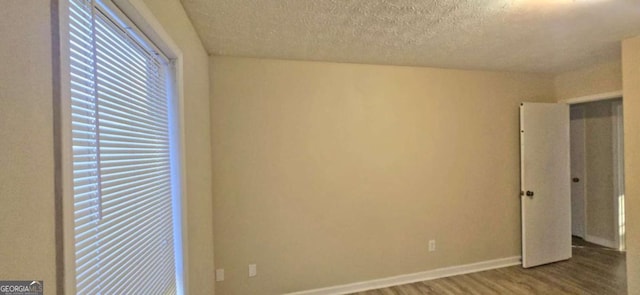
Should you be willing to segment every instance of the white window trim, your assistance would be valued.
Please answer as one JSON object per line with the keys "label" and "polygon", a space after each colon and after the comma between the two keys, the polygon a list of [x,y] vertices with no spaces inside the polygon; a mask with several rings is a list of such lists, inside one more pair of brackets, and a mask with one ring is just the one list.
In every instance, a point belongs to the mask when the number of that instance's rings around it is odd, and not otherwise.
{"label": "white window trim", "polygon": [[[177,140],[173,146],[173,155],[178,155],[177,159],[173,158],[172,161],[178,161],[179,175],[172,175],[180,201],[174,204],[174,209],[180,213],[180,218],[173,221],[178,223],[181,230],[181,236],[174,247],[181,253],[182,268],[177,267],[175,271],[182,275],[178,287],[182,289],[183,294],[188,294],[188,280],[189,276],[188,265],[187,196],[185,159],[184,114],[184,96],[183,69],[184,61],[182,51],[160,24],[151,11],[142,0],[101,0],[107,4],[118,7],[149,40],[170,60],[172,78],[173,110],[172,115],[173,126],[172,132],[177,133]],[[73,164],[71,114],[70,91],[70,69],[69,50],[69,3],[65,0],[59,0],[58,4],[60,60],[60,104],[61,120],[60,124],[61,132],[62,205],[63,247],[64,263],[63,268],[64,294],[76,294],[75,269],[74,223],[73,184]]]}

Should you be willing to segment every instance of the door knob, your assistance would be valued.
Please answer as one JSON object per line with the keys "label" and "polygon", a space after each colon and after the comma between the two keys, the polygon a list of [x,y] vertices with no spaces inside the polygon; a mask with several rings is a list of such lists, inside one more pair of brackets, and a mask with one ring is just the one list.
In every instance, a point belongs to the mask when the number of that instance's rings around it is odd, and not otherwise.
{"label": "door knob", "polygon": [[575,177],[576,178],[572,178],[572,181],[575,183],[579,182],[581,180],[579,178]]}
{"label": "door knob", "polygon": [[534,192],[532,191],[527,191],[526,194],[526,196],[531,197],[535,196],[534,195]]}

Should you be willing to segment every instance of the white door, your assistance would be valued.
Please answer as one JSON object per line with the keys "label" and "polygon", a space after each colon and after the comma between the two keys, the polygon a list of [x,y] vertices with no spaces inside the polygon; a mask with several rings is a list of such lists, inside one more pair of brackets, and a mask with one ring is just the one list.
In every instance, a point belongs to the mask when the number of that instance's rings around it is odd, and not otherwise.
{"label": "white door", "polygon": [[522,103],[520,109],[521,145],[521,189],[522,241],[522,266],[526,268],[571,258],[571,211],[570,188],[570,155],[569,106],[564,104],[540,103]]}
{"label": "white door", "polygon": [[571,186],[571,202],[572,224],[572,235],[584,238],[585,234],[585,185],[586,181],[585,164],[585,131],[584,106],[577,105],[571,106],[570,117],[570,136],[571,172],[572,181]]}

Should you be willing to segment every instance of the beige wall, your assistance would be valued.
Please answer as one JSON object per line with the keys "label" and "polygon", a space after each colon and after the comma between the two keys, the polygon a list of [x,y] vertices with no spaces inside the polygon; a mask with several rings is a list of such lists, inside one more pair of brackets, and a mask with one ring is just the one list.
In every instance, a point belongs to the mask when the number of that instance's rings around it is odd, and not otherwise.
{"label": "beige wall", "polygon": [[626,215],[627,273],[629,295],[640,294],[640,182],[638,182],[640,175],[640,133],[637,128],[640,124],[640,37],[623,40],[622,50],[624,110],[625,162],[625,181]]}
{"label": "beige wall", "polygon": [[584,104],[585,116],[585,153],[586,208],[586,223],[587,235],[614,242],[616,238],[614,208],[614,176],[613,141],[613,123],[612,100]]}
{"label": "beige wall", "polygon": [[[0,68],[0,153],[0,240],[0,280],[13,279],[37,279],[45,281],[45,294],[55,294],[55,268],[53,137],[52,70],[50,1],[38,0],[4,0],[0,12],[0,58],[3,62]],[[184,58],[184,113],[186,185],[188,204],[188,259],[189,275],[188,285],[190,294],[213,294],[213,242],[211,188],[208,73],[208,57],[178,0],[165,1],[147,1],[147,5],[182,51]]]}
{"label": "beige wall", "polygon": [[615,60],[609,62],[597,64],[573,71],[556,75],[555,80],[556,97],[559,99],[566,99],[596,94],[622,90],[622,75],[621,64],[619,60]]}
{"label": "beige wall", "polygon": [[56,274],[55,259],[54,212],[54,188],[52,84],[51,22],[49,1],[35,0],[7,0],[2,2],[0,13],[0,89],[0,254],[0,280],[44,280],[45,294],[55,294]]}
{"label": "beige wall", "polygon": [[211,156],[209,123],[209,87],[208,56],[201,43],[183,8],[178,0],[165,1],[144,0],[148,7],[182,52],[184,60],[183,66],[184,98],[183,112],[184,116],[185,170],[186,180],[188,237],[187,262],[189,274],[187,286],[190,294],[214,294],[213,236],[213,229],[211,187]]}
{"label": "beige wall", "polygon": [[[211,92],[214,216],[216,267],[226,269],[226,280],[215,285],[219,294],[276,294],[348,283],[494,259],[520,255],[518,106],[521,101],[542,101],[553,98],[553,79],[538,75],[384,66],[212,57],[211,62]],[[248,263],[258,263],[258,277],[247,278]],[[437,239],[437,252],[428,253],[428,239]]]}

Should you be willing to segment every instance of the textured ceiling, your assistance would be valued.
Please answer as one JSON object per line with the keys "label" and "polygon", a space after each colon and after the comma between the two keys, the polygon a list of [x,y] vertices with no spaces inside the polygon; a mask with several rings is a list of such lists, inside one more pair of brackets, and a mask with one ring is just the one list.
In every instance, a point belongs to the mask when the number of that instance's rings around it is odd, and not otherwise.
{"label": "textured ceiling", "polygon": [[442,0],[181,0],[209,54],[220,55],[379,64],[410,65],[454,68],[541,72],[563,72],[598,62],[620,57],[620,40],[640,34],[640,0],[470,0],[466,1]]}

